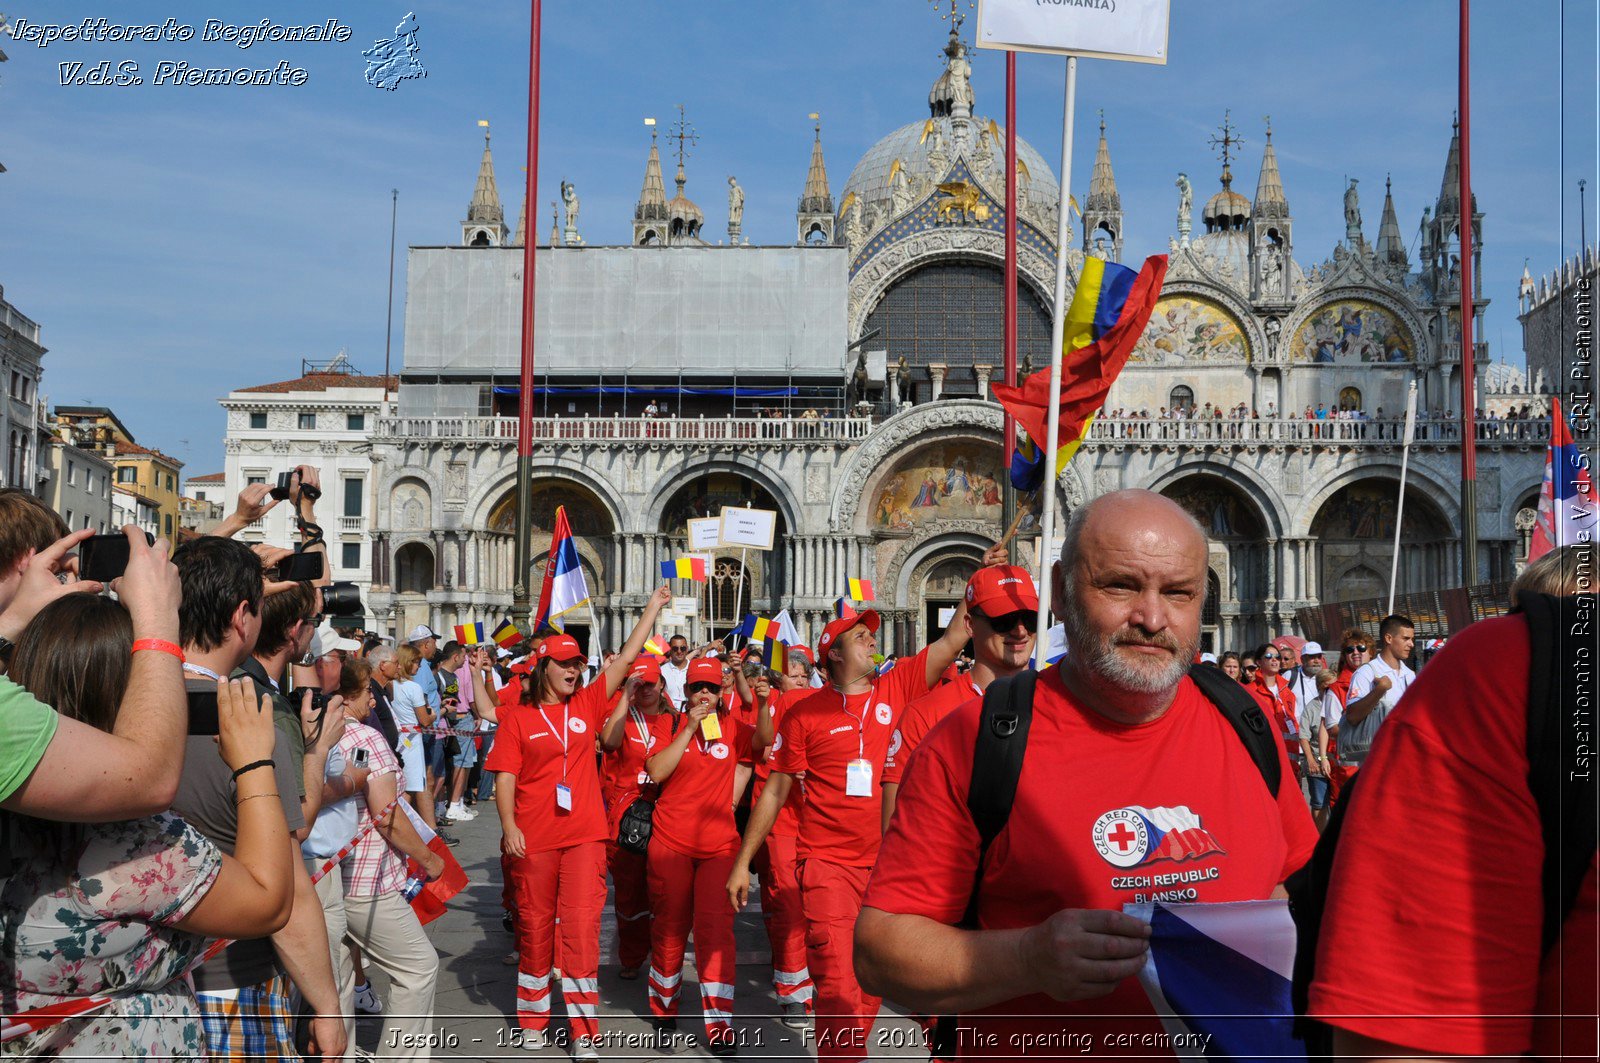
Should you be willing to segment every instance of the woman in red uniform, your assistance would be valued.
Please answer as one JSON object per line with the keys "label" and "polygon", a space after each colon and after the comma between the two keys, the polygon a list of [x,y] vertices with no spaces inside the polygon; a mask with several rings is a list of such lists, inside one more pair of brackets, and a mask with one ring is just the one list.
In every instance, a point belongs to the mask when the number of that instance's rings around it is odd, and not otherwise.
{"label": "woman in red uniform", "polygon": [[[731,1023],[735,973],[734,916],[723,889],[740,844],[733,809],[750,776],[752,731],[727,712],[722,698],[723,664],[716,658],[700,658],[689,664],[685,687],[687,709],[682,718],[667,713],[654,718],[647,767],[651,779],[661,787],[654,814],[648,862],[648,877],[653,916],[649,998],[653,1022],[659,1032],[675,1029],[685,944],[693,928],[708,1046],[715,1055],[731,1055],[737,1050]],[[714,719],[721,737],[707,738],[707,721]]]}
{"label": "woman in red uniform", "polygon": [[601,732],[603,790],[608,816],[607,862],[613,884],[621,979],[635,980],[650,950],[651,914],[644,856],[619,847],[615,842],[623,812],[650,782],[645,763],[653,718],[669,710],[665,696],[659,659],[645,654],[634,663],[622,701],[611,711]]}
{"label": "woman in red uniform", "polygon": [[1320,774],[1323,769],[1312,757],[1308,738],[1299,727],[1299,711],[1295,695],[1282,675],[1282,660],[1279,648],[1271,644],[1260,646],[1255,656],[1258,668],[1253,680],[1245,687],[1256,700],[1267,717],[1280,731],[1290,764],[1294,766],[1299,788],[1309,801],[1309,787],[1306,777],[1308,770]]}
{"label": "woman in red uniform", "polygon": [[[665,584],[654,593],[622,651],[588,686],[579,687],[586,659],[576,641],[566,634],[548,637],[540,644],[530,681],[515,705],[497,711],[499,730],[485,770],[496,772],[496,804],[504,835],[503,850],[513,862],[517,907],[516,926],[519,946],[517,1016],[524,1048],[548,1045],[555,927],[559,916],[562,965],[561,985],[577,1061],[597,1060],[597,1020],[600,922],[605,900],[605,841],[609,834],[594,751],[609,699],[622,685],[662,609],[672,598]],[[480,713],[490,699],[479,693]]]}

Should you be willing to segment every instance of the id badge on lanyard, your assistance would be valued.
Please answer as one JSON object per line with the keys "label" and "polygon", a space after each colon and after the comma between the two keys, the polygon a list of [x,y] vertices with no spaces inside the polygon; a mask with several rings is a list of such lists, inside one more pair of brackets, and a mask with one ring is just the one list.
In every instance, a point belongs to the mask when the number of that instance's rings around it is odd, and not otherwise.
{"label": "id badge on lanyard", "polygon": [[[560,733],[562,752],[562,768],[561,781],[555,786],[555,801],[558,811],[570,813],[572,809],[572,792],[569,786],[565,783],[569,735],[568,730],[570,723],[568,706],[563,704],[563,723]],[[557,731],[541,705],[539,712],[552,733]]]}
{"label": "id badge on lanyard", "polygon": [[863,706],[861,718],[858,725],[858,757],[847,764],[846,777],[846,797],[869,798],[873,796],[873,768],[871,762],[864,755],[864,734],[865,724],[875,697],[876,685],[875,682]]}

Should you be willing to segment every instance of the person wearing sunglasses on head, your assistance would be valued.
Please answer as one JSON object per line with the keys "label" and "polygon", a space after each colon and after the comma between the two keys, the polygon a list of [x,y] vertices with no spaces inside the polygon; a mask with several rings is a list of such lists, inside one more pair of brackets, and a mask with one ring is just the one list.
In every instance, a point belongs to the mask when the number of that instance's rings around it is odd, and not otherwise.
{"label": "person wearing sunglasses on head", "polygon": [[1248,686],[1252,684],[1259,669],[1257,658],[1254,653],[1246,653],[1239,656],[1239,680],[1243,685]]}
{"label": "person wearing sunglasses on head", "polygon": [[968,582],[964,596],[968,609],[964,623],[976,656],[972,668],[909,705],[892,738],[884,772],[883,824],[887,831],[903,774],[911,755],[933,726],[961,704],[981,696],[993,680],[1011,676],[1029,667],[1036,640],[1038,597],[1031,576],[1020,566],[1004,565],[980,568]]}
{"label": "person wearing sunglasses on head", "polygon": [[694,934],[701,1001],[709,1050],[718,1057],[736,1054],[737,1046],[731,1022],[735,982],[734,914],[722,892],[740,842],[733,808],[751,776],[753,730],[731,713],[723,693],[732,680],[720,658],[699,658],[689,664],[685,685],[686,707],[682,717],[666,713],[653,717],[645,767],[660,793],[655,806],[648,858],[648,879],[652,913],[649,994],[652,1022],[658,1032],[675,1031],[684,954],[691,928]]}

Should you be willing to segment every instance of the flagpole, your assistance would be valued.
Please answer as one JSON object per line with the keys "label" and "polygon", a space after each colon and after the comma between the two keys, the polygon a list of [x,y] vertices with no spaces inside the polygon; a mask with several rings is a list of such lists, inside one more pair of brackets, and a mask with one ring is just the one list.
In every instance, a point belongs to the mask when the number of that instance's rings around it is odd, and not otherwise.
{"label": "flagpole", "polygon": [[[1007,50],[1006,55],[1005,122],[1006,190],[1004,240],[1004,280],[1003,371],[1006,385],[1017,385],[1018,343],[1017,320],[1017,149],[1016,126],[1016,51]],[[1015,446],[1016,422],[1008,410],[1003,418],[1002,459],[1002,525],[1013,525],[1017,515],[1017,496],[1009,472]]]}
{"label": "flagpole", "polygon": [[1458,82],[1460,135],[1460,177],[1458,219],[1460,242],[1460,309],[1462,326],[1461,373],[1462,405],[1461,478],[1462,545],[1462,585],[1469,588],[1478,582],[1478,551],[1474,343],[1473,326],[1474,269],[1473,207],[1470,178],[1470,127],[1469,0],[1459,0],[1459,53]]}
{"label": "flagpole", "polygon": [[1392,562],[1386,615],[1393,615],[1398,570],[1400,563],[1400,544],[1408,466],[1409,450],[1413,442],[1417,400],[1417,386],[1414,380],[1409,384],[1405,425],[1402,446],[1402,462],[1395,525]]}
{"label": "flagpole", "polygon": [[1049,402],[1046,408],[1047,440],[1043,457],[1044,478],[1041,487],[1041,535],[1036,559],[1039,587],[1038,631],[1047,632],[1051,617],[1051,552],[1055,528],[1057,481],[1056,455],[1060,445],[1059,411],[1061,394],[1064,329],[1068,308],[1067,279],[1067,246],[1070,223],[1069,192],[1073,142],[1077,57],[1068,55],[1066,67],[1061,164],[1057,233],[1057,256],[1052,326]]}
{"label": "flagpole", "polygon": [[[532,468],[533,464],[532,433],[534,362],[535,255],[536,236],[531,225],[526,227],[524,252],[521,318],[521,356],[519,384],[516,531],[514,545],[514,564],[513,607],[515,615],[531,619]],[[524,218],[535,200],[533,193],[537,186],[539,133],[541,0],[530,0],[530,21],[527,164]]]}

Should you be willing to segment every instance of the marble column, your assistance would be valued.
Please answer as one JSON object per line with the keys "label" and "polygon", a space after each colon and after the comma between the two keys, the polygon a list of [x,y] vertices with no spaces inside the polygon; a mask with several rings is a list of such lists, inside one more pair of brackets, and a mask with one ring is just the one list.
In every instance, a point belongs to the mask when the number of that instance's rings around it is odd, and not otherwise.
{"label": "marble column", "polygon": [[990,400],[989,386],[991,375],[995,367],[991,365],[975,365],[974,369],[977,379],[979,397],[985,400]]}
{"label": "marble column", "polygon": [[940,399],[948,367],[941,363],[933,363],[928,366],[931,379],[931,400],[936,401]]}

